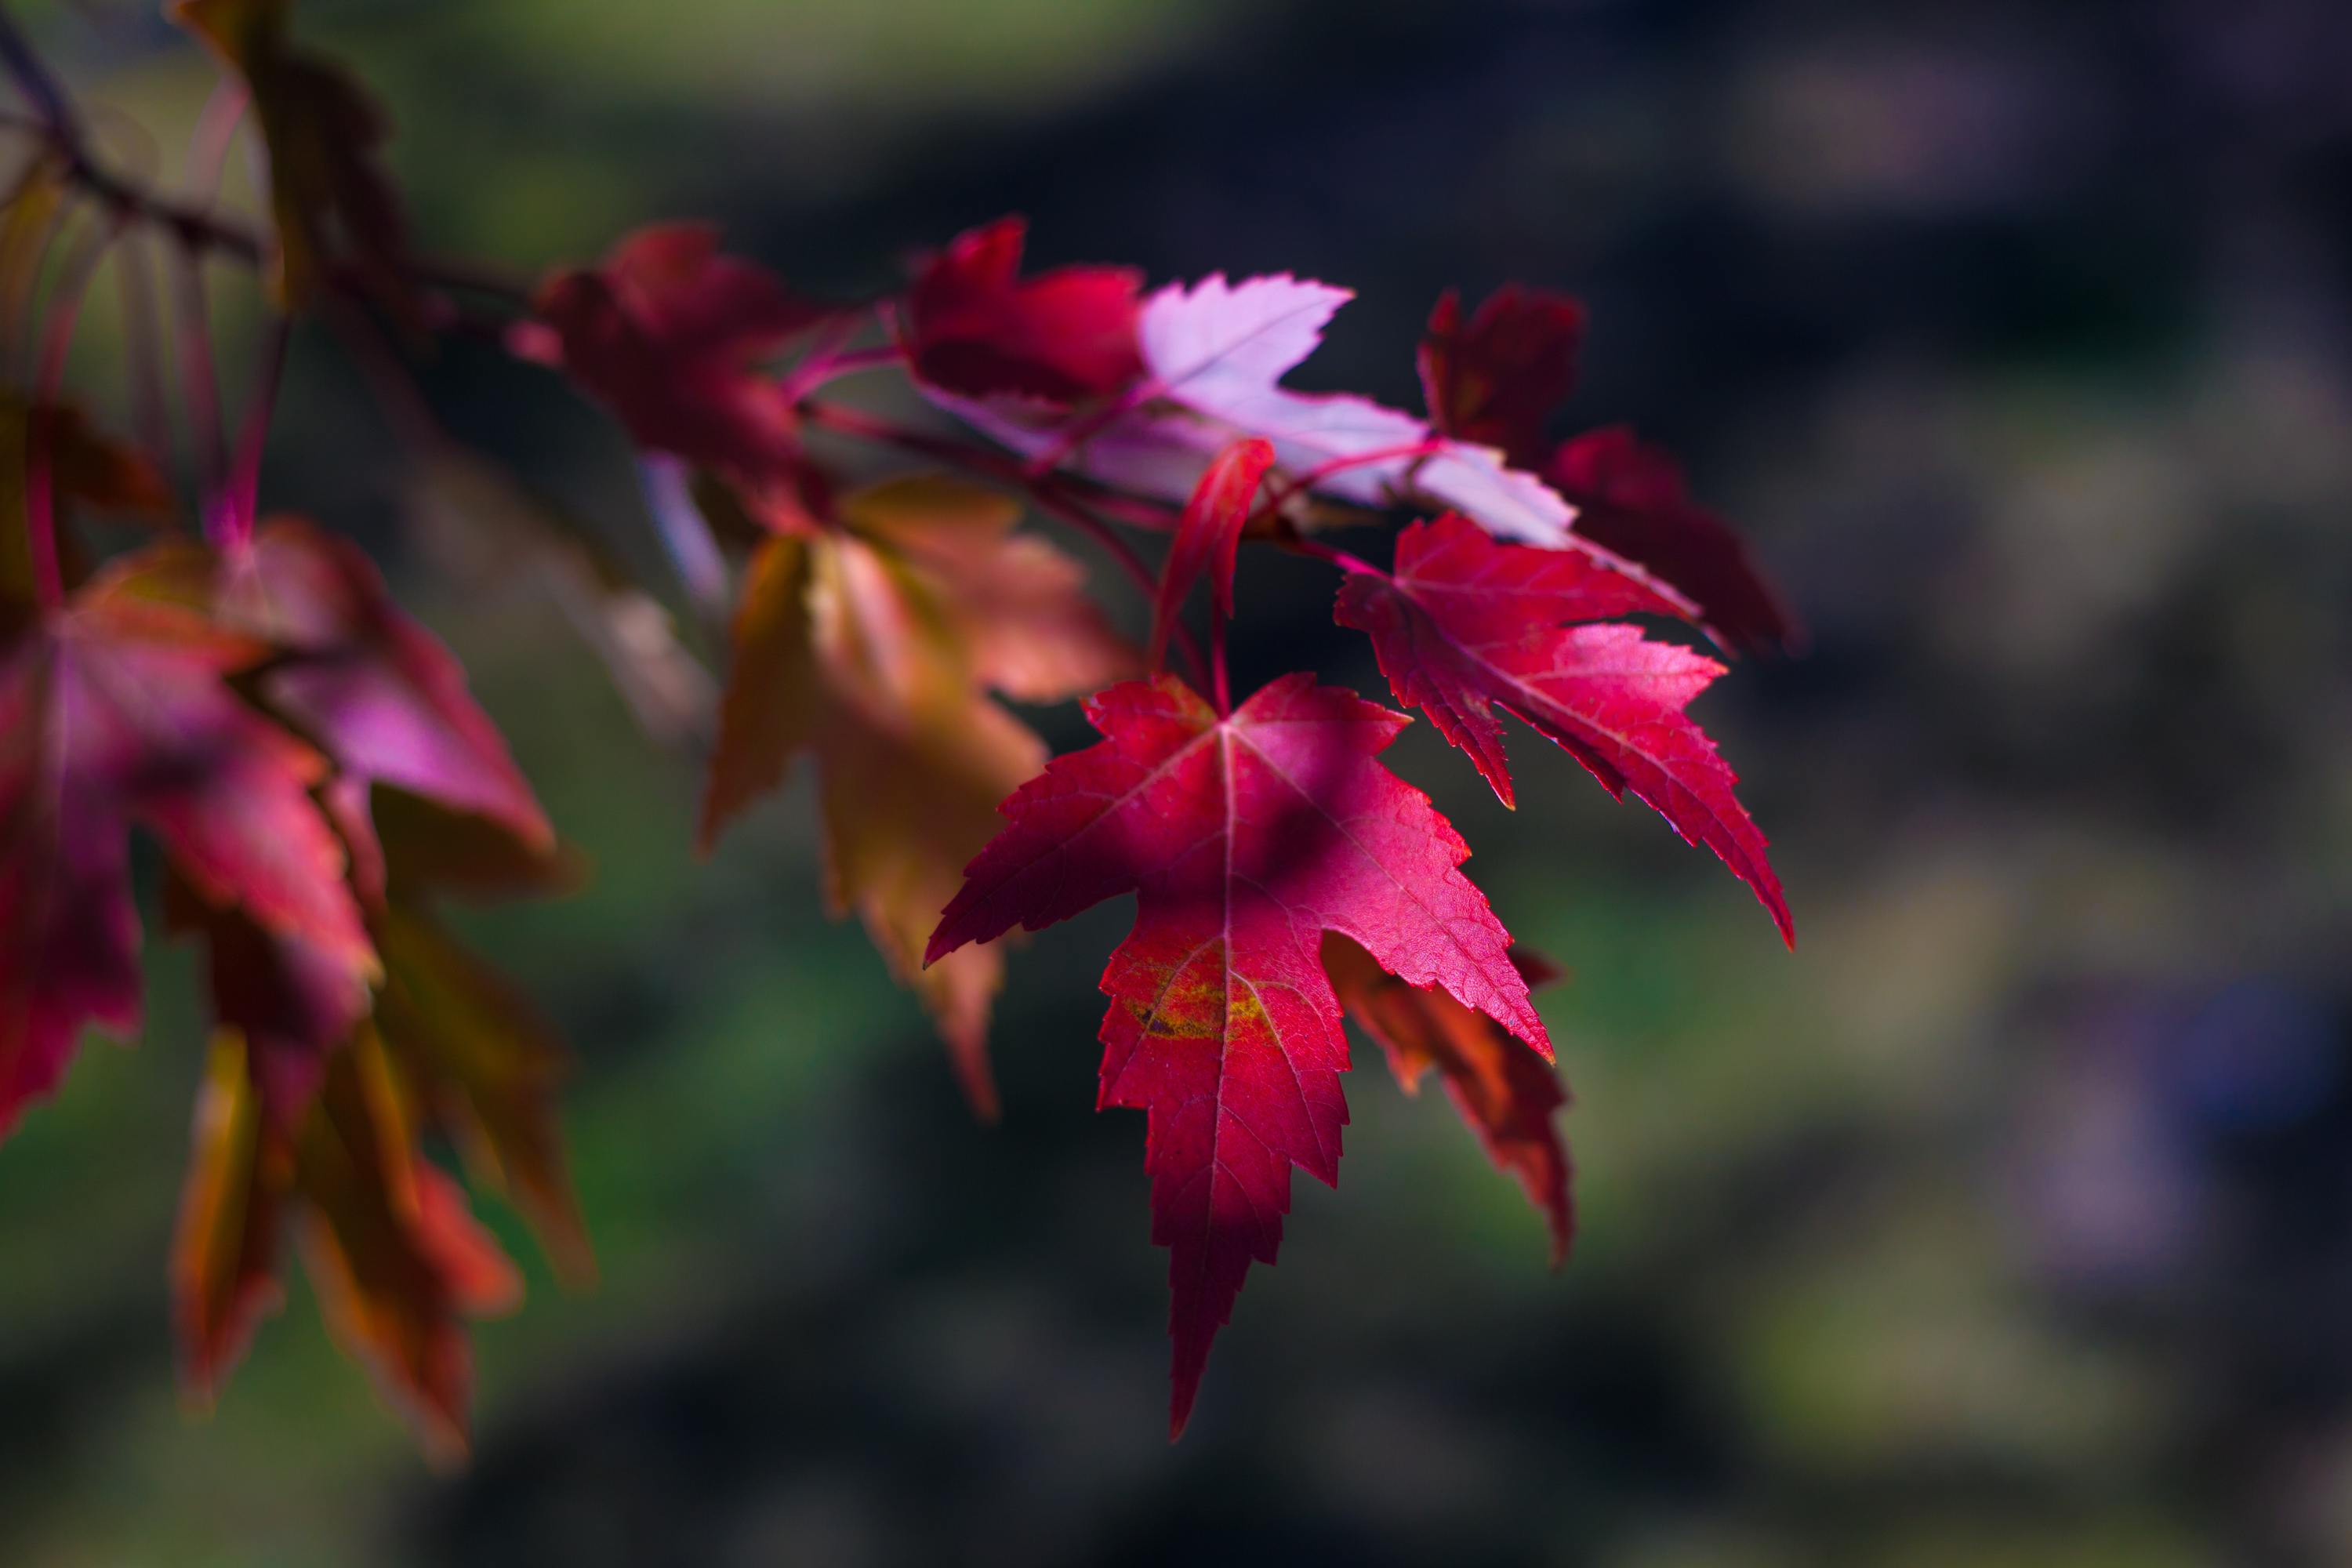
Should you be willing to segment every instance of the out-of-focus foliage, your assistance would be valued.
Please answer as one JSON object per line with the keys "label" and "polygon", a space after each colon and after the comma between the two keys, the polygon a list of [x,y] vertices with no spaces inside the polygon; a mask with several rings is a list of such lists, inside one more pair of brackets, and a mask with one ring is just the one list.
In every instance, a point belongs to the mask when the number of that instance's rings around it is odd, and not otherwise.
{"label": "out-of-focus foliage", "polygon": [[[1412,405],[1396,353],[1439,289],[1524,276],[1595,302],[1571,415],[1620,409],[1690,457],[1698,493],[1748,528],[1815,635],[1808,660],[1746,670],[1700,709],[1735,752],[1808,932],[1790,962],[1733,888],[1652,820],[1582,799],[1568,760],[1523,745],[1517,787],[1570,814],[1505,813],[1423,725],[1388,754],[1483,847],[1472,868],[1513,930],[1573,972],[1541,1005],[1578,1101],[1579,1253],[1547,1276],[1536,1221],[1439,1107],[1358,1075],[1346,1201],[1302,1187],[1285,1267],[1255,1285],[1213,1384],[1181,1449],[1160,1446],[1160,1258],[1139,1232],[1133,1127],[1089,1110],[1090,974],[1121,918],[1041,934],[999,1006],[1003,1125],[971,1129],[919,1016],[856,935],[823,923],[805,812],[761,808],[696,868],[692,770],[647,749],[533,582],[435,614],[555,820],[597,863],[582,897],[451,921],[524,980],[582,1051],[572,1148],[606,1286],[482,1329],[477,1468],[462,1483],[429,1480],[298,1302],[204,1426],[173,1408],[159,1269],[203,1052],[189,973],[156,981],[139,1059],[95,1047],[0,1165],[0,1553],[13,1562],[312,1562],[1568,1561],[1622,1568],[2336,1562],[2352,1548],[2352,1365],[2342,1349],[2352,1191],[2344,954],[2352,944],[2352,40],[2326,0],[1919,10],[1835,4],[1355,6],[483,4],[314,5],[320,41],[360,58],[393,112],[419,242],[527,259],[592,253],[627,222],[719,210],[735,245],[813,287],[886,284],[905,247],[1019,208],[1037,261],[1119,256],[1160,279],[1283,267],[1358,284],[1318,374]],[[579,463],[592,417],[472,365],[449,369],[443,410],[623,552],[645,548],[619,438]],[[406,511],[361,391],[298,353],[269,481],[308,510],[370,520],[387,544]],[[185,126],[207,84],[142,7],[93,5],[46,19],[90,93],[160,127]],[[1241,684],[1343,643],[1239,647]]]}

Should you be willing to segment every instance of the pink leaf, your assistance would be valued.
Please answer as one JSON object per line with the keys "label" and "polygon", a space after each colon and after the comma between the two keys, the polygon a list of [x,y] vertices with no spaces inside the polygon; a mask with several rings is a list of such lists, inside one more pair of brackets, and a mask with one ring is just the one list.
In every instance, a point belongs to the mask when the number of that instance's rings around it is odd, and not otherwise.
{"label": "pink leaf", "polygon": [[221,678],[265,658],[268,648],[179,607],[142,598],[125,585],[137,563],[127,560],[87,586],[58,614],[25,631],[0,661],[0,1132],[12,1124],[26,1100],[53,1089],[85,1021],[127,1036],[139,1026],[138,924],[128,884],[127,830],[134,819],[152,829],[206,901],[240,908],[261,929],[307,941],[356,986],[375,975],[374,955],[344,879],[344,852],[308,794],[327,772],[324,760],[236,697]]}

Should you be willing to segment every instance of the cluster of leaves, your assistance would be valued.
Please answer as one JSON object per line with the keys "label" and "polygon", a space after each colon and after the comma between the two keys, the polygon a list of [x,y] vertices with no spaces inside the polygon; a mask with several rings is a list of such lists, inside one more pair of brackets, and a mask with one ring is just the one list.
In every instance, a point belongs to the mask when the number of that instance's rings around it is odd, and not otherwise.
{"label": "cluster of leaves", "polygon": [[[289,319],[314,316],[371,372],[393,420],[501,561],[534,563],[571,602],[653,729],[690,732],[698,686],[656,602],[434,425],[390,344],[485,326],[607,407],[643,455],[649,507],[697,600],[731,603],[729,672],[711,741],[701,848],[807,752],[815,760],[831,905],[853,910],[934,1017],[975,1111],[997,1115],[985,1038],[1010,938],[1132,892],[1138,919],[1106,970],[1100,1104],[1145,1110],[1155,1240],[1170,1249],[1177,1430],[1251,1262],[1275,1260],[1294,1167],[1336,1181],[1352,1016],[1411,1090],[1434,1068],[1469,1127],[1547,1216],[1557,1262],[1574,1230],[1550,1045],[1529,993],[1558,972],[1517,946],[1461,868],[1470,849],[1428,800],[1378,761],[1408,716],[1295,672],[1235,702],[1223,654],[1244,540],[1329,563],[1339,623],[1367,632],[1398,704],[1421,710],[1511,805],[1500,715],[1508,711],[1723,858],[1789,934],[1789,910],[1727,765],[1684,710],[1723,666],[1631,617],[1679,620],[1733,650],[1786,647],[1797,630],[1727,526],[1689,500],[1672,461],[1616,428],[1552,444],[1545,426],[1571,387],[1582,310],[1560,296],[1508,287],[1468,315],[1442,299],[1420,348],[1427,416],[1282,387],[1348,293],[1284,275],[1145,289],[1132,269],[1079,266],[1024,278],[1018,218],[971,231],[920,264],[903,294],[843,304],[807,300],[693,224],[648,228],[525,295],[419,264],[373,153],[386,122],[349,74],[291,42],[288,0],[184,0],[173,9],[227,71],[197,137],[220,146],[248,101],[271,169],[270,226],[249,235],[195,192],[175,204],[110,176],[90,156],[66,100],[3,18],[0,40],[42,130],[0,231],[0,309],[42,343],[33,391],[6,405],[0,450],[0,1132],[59,1079],[83,1026],[135,1034],[141,991],[130,827],[161,844],[164,923],[205,942],[215,1023],[172,1271],[187,1388],[208,1399],[268,1309],[290,1236],[337,1334],[437,1454],[464,1448],[468,1318],[512,1306],[520,1278],[420,1140],[444,1135],[476,1180],[518,1203],[570,1279],[593,1269],[552,1110],[564,1057],[527,1001],[436,922],[435,899],[561,890],[577,870],[447,650],[395,606],[363,553],[305,519],[258,516],[258,458]],[[201,529],[189,537],[156,458],[100,436],[59,399],[64,353],[91,268],[133,225],[171,237],[184,281],[221,253],[259,263],[278,309],[235,450],[222,436],[198,287],[179,325]],[[1076,531],[1135,580],[1152,626],[1137,648],[1089,598],[1078,562],[1023,522],[1034,511]],[[1057,759],[1006,704],[1079,698],[1102,741]],[[895,372],[951,422],[903,426],[826,389]],[[158,536],[100,560],[68,517],[66,503],[148,518]],[[1328,542],[1334,523],[1393,526],[1387,567]],[[1206,578],[1206,637],[1187,606]]]}

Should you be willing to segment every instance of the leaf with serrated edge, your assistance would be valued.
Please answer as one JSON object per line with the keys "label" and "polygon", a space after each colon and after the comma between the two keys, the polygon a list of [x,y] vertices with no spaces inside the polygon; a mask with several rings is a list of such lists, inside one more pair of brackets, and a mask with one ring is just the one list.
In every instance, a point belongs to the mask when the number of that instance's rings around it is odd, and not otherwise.
{"label": "leaf with serrated edge", "polygon": [[1274,1261],[1294,1163],[1334,1182],[1346,1110],[1338,1078],[1348,1063],[1341,1013],[1321,964],[1320,933],[1343,931],[1413,984],[1437,984],[1549,1054],[1549,1042],[1486,900],[1456,869],[1469,850],[1427,800],[1373,761],[1407,721],[1402,716],[1296,674],[1267,686],[1224,720],[1173,678],[1112,688],[1087,704],[1102,742],[1056,760],[1002,807],[1010,823],[972,864],[926,950],[932,962],[1021,925],[1033,931],[1130,890],[1139,894],[1137,924],[1100,983],[1109,997],[1099,1103],[1148,1110],[1155,1241],[1171,1248],[1175,1431],[1187,1420],[1214,1331],[1226,1321],[1251,1261]]}
{"label": "leaf with serrated edge", "polygon": [[1614,796],[1629,787],[1690,842],[1706,844],[1755,891],[1786,940],[1793,943],[1792,920],[1760,834],[1733,795],[1736,777],[1684,709],[1724,668],[1679,646],[1649,640],[1634,626],[1568,624],[1647,607],[1635,595],[1647,590],[1613,574],[1562,570],[1574,557],[1495,542],[1463,519],[1409,526],[1399,537],[1393,581],[1371,573],[1352,573],[1339,589],[1337,619],[1370,634],[1380,664],[1400,702],[1426,710],[1444,734],[1473,758],[1507,805],[1513,796],[1496,707],[1514,713],[1574,755]]}

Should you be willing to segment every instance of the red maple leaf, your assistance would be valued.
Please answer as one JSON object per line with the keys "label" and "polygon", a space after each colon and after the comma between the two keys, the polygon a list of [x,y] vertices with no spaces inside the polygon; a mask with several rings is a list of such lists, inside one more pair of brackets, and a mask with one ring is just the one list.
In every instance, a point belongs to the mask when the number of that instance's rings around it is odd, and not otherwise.
{"label": "red maple leaf", "polygon": [[1128,268],[1065,266],[1024,281],[1018,276],[1026,221],[1011,216],[960,236],[928,263],[908,293],[906,332],[913,366],[920,377],[957,395],[976,398],[1009,395],[1067,404],[1116,392],[1141,376],[1145,368],[1136,335],[1141,273]]}
{"label": "red maple leaf", "polygon": [[1394,577],[1355,572],[1341,584],[1336,618],[1371,636],[1381,668],[1401,703],[1422,708],[1448,739],[1470,755],[1507,805],[1514,802],[1496,708],[1510,711],[1566,749],[1615,796],[1629,787],[1693,843],[1704,842],[1754,889],[1788,941],[1793,942],[1791,916],[1766,854],[1766,842],[1732,794],[1736,777],[1684,709],[1724,668],[1679,646],[1649,640],[1633,625],[1570,625],[1664,605],[1639,584],[1567,553],[1497,542],[1462,517],[1409,526],[1398,538]]}
{"label": "red maple leaf", "polygon": [[1276,1259],[1293,1164],[1335,1183],[1347,1110],[1338,1077],[1349,1065],[1342,1015],[1321,961],[1321,934],[1339,931],[1412,985],[1436,985],[1549,1055],[1549,1041],[1486,898],[1457,869],[1469,849],[1427,799],[1373,761],[1409,721],[1302,673],[1277,679],[1224,719],[1173,678],[1115,686],[1087,703],[1103,742],[1057,759],[1001,807],[1011,823],[972,864],[929,944],[927,962],[1021,925],[1034,931],[1129,890],[1139,894],[1137,923],[1100,981],[1109,997],[1098,1104],[1147,1110],[1156,1242],[1171,1249],[1172,1432],[1188,1418],[1213,1334],[1227,1320],[1250,1263]]}
{"label": "red maple leaf", "polygon": [[1580,302],[1549,291],[1508,283],[1486,298],[1465,325],[1457,292],[1448,289],[1433,308],[1419,353],[1420,373],[1432,423],[1456,439],[1500,448],[1513,467],[1539,472],[1551,451],[1544,424],[1572,389],[1586,316]]}
{"label": "red maple leaf", "polygon": [[1219,622],[1230,618],[1239,544],[1262,480],[1276,458],[1271,443],[1255,438],[1235,443],[1219,455],[1203,475],[1180,519],[1160,578],[1155,605],[1150,658],[1155,668],[1162,661],[1170,631],[1190,589],[1204,573],[1211,575],[1213,611]]}
{"label": "red maple leaf", "polygon": [[[1322,958],[1336,993],[1351,1017],[1382,1047],[1393,1074],[1407,1094],[1417,1094],[1420,1080],[1433,1066],[1441,1072],[1449,1097],[1497,1169],[1514,1175],[1548,1223],[1555,1268],[1565,1259],[1574,1237],[1574,1215],[1569,1190],[1570,1165],[1555,1118],[1569,1099],[1554,1067],[1489,1018],[1463,1005],[1439,987],[1414,987],[1389,973],[1360,946],[1335,932],[1325,933]],[[1515,945],[1508,955],[1531,989],[1557,982],[1562,973],[1542,956]]]}
{"label": "red maple leaf", "polygon": [[178,605],[142,597],[138,575],[144,560],[119,560],[57,612],[34,624],[0,658],[0,1132],[13,1123],[26,1100],[54,1088],[85,1021],[127,1036],[139,1026],[138,924],[129,881],[127,831],[134,819],[152,831],[207,903],[238,907],[260,928],[311,942],[359,986],[377,972],[373,951],[344,879],[344,852],[308,795],[328,770],[324,759],[238,699],[221,679],[266,657],[268,647]]}
{"label": "red maple leaf", "polygon": [[509,345],[517,354],[558,367],[614,411],[640,446],[754,479],[788,474],[798,460],[796,421],[783,389],[756,367],[828,312],[791,294],[772,274],[740,258],[718,255],[719,230],[705,224],[677,224],[640,229],[621,240],[598,269],[561,271],[542,283],[534,300],[535,319],[509,330]]}
{"label": "red maple leaf", "polygon": [[1575,531],[1621,556],[1640,563],[1694,599],[1709,626],[1730,647],[1756,653],[1799,646],[1804,638],[1801,626],[1755,563],[1740,535],[1723,521],[1690,500],[1680,468],[1664,449],[1640,442],[1626,426],[1591,431],[1563,443],[1543,469],[1546,478],[1579,508]]}

